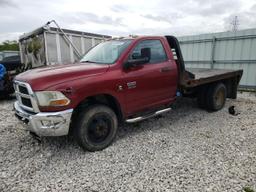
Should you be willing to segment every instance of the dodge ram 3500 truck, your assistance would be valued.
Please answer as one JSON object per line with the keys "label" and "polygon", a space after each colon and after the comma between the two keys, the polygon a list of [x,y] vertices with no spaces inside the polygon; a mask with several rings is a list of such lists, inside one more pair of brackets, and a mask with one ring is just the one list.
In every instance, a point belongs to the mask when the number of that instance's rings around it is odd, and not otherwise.
{"label": "dodge ram 3500 truck", "polygon": [[213,111],[219,110],[224,106],[226,98],[236,98],[237,92],[237,87],[242,75],[243,70],[201,69],[185,69],[183,58],[177,39],[172,36],[150,36],[146,37],[123,38],[108,40],[96,46],[83,56],[79,63],[73,64],[53,66],[31,70],[16,76],[14,83],[17,99],[14,105],[16,116],[27,125],[29,131],[39,136],[59,136],[73,134],[79,145],[86,150],[95,151],[104,149],[114,140],[119,124],[123,122],[131,123],[140,121],[169,111],[178,93],[186,97],[197,97],[199,106],[205,109]]}

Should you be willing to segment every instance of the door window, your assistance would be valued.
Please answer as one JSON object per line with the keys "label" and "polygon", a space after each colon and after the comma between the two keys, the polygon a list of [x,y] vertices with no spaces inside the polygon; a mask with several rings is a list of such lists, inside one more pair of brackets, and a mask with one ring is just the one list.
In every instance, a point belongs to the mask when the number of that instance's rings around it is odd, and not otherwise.
{"label": "door window", "polygon": [[131,59],[137,59],[142,57],[141,54],[141,49],[146,48],[150,48],[151,52],[151,57],[149,63],[158,63],[163,62],[167,60],[167,57],[164,49],[160,40],[144,40],[137,44],[132,53],[130,56]]}

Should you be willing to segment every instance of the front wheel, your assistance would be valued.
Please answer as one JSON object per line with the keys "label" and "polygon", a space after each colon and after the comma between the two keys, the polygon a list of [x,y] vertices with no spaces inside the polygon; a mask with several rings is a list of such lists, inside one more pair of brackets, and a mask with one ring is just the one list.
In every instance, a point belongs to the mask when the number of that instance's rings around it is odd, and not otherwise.
{"label": "front wheel", "polygon": [[79,145],[84,149],[90,151],[96,151],[101,150],[105,148],[111,144],[115,137],[117,132],[118,126],[117,116],[116,115],[112,109],[107,106],[103,105],[95,105],[87,107],[83,110],[81,110],[77,120],[77,122],[75,126],[74,135]]}

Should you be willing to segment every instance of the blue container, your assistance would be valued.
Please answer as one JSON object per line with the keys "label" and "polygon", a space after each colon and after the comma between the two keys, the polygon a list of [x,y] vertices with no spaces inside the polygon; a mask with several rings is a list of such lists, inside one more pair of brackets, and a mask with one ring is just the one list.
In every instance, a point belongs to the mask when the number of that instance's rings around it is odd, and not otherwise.
{"label": "blue container", "polygon": [[4,76],[6,73],[6,67],[5,69],[4,65],[0,64],[0,91],[4,90]]}
{"label": "blue container", "polygon": [[3,79],[5,74],[6,74],[6,69],[3,64],[0,64],[0,80],[2,80]]}

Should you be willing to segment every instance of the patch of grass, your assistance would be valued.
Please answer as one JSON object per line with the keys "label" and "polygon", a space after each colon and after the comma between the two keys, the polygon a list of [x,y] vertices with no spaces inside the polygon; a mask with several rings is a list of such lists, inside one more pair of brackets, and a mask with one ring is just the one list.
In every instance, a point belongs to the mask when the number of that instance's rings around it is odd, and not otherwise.
{"label": "patch of grass", "polygon": [[255,192],[252,188],[248,187],[244,187],[243,190],[245,192]]}

